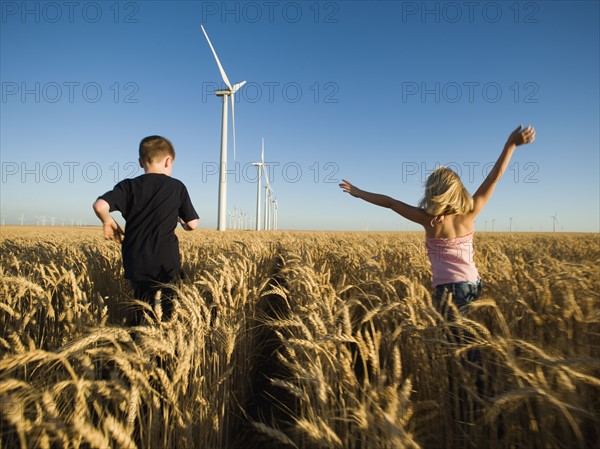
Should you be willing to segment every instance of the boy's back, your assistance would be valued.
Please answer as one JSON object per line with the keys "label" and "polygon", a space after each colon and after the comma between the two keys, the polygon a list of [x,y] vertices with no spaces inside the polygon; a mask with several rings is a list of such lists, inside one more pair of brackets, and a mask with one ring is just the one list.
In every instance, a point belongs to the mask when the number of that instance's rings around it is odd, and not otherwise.
{"label": "boy's back", "polygon": [[100,197],[110,205],[110,211],[120,211],[127,223],[122,249],[125,278],[135,281],[155,280],[161,282],[166,282],[178,276],[180,261],[178,240],[174,232],[180,216],[185,223],[198,218],[193,207],[186,188],[182,182],[164,174],[148,173],[135,178],[123,180],[110,191]]}
{"label": "boy's back", "polygon": [[[167,320],[171,315],[174,290],[166,285],[181,277],[179,246],[174,231],[179,220],[185,230],[190,231],[197,227],[199,219],[183,183],[170,177],[175,157],[175,152],[171,141],[160,136],[148,136],[140,141],[139,158],[140,166],[144,168],[144,175],[119,182],[114,188],[97,199],[93,207],[96,214],[103,224],[103,232],[106,239],[122,242],[122,252],[125,278],[130,280],[135,298],[152,304],[162,290],[163,315]],[[109,213],[119,210],[126,221],[126,233],[122,230]],[[128,324],[137,325],[142,322],[143,312],[138,309]]]}

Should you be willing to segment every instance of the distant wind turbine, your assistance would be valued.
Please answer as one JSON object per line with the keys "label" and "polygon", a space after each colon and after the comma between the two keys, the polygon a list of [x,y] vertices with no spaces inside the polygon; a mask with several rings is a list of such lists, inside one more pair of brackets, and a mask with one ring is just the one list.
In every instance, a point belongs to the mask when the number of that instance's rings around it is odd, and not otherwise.
{"label": "distant wind turbine", "polygon": [[268,172],[265,165],[263,167],[265,178],[265,201],[264,205],[265,209],[264,214],[264,230],[271,230],[271,200],[273,192],[269,181]]}
{"label": "distant wind turbine", "polygon": [[257,195],[256,218],[256,230],[260,232],[261,224],[261,176],[265,166],[264,161],[264,138],[262,138],[261,162],[256,162],[252,163],[257,167]]}
{"label": "distant wind turbine", "polygon": [[549,217],[553,220],[553,232],[557,231],[556,230],[556,225],[558,220],[557,219],[557,212],[555,212],[554,216]]}
{"label": "distant wind turbine", "polygon": [[271,188],[269,184],[267,184],[266,188],[265,207],[266,211],[265,228],[267,230],[271,230],[271,204],[272,192]]}
{"label": "distant wind turbine", "polygon": [[222,66],[215,50],[203,26],[201,25],[202,30],[211,49],[217,63],[222,78],[228,89],[214,91],[216,95],[222,97],[222,118],[221,141],[221,158],[219,180],[218,230],[222,231],[226,230],[226,188],[227,166],[227,128],[228,124],[227,115],[227,101],[229,96],[231,101],[234,156],[235,160],[236,154],[235,119],[234,108],[234,93],[247,82],[243,81],[232,86]]}
{"label": "distant wind turbine", "polygon": [[275,198],[274,203],[274,230],[278,230],[278,203],[277,198]]}

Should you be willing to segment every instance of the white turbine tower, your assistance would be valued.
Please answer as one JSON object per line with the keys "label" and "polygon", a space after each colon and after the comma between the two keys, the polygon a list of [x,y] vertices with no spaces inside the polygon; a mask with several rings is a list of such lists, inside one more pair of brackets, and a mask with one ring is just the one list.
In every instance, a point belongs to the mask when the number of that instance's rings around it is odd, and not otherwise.
{"label": "white turbine tower", "polygon": [[272,191],[269,184],[267,179],[266,191],[265,200],[265,230],[270,230],[271,228],[271,201]]}
{"label": "white turbine tower", "polygon": [[557,216],[557,212],[555,212],[555,215],[550,217],[553,221],[553,232],[557,231],[556,230]]}
{"label": "white turbine tower", "polygon": [[267,176],[267,181],[265,187],[264,211],[264,221],[263,228],[264,230],[268,230],[268,192],[269,188],[268,183],[268,178]]}
{"label": "white turbine tower", "polygon": [[217,63],[222,78],[228,89],[214,91],[216,95],[222,97],[222,118],[221,141],[221,158],[219,180],[219,197],[218,220],[217,228],[220,232],[226,230],[226,187],[227,165],[227,131],[228,121],[227,117],[228,101],[228,96],[231,100],[231,104],[234,156],[234,160],[236,155],[234,100],[234,93],[247,82],[243,81],[232,86],[222,66],[215,50],[203,26],[201,25],[202,30],[211,49]]}
{"label": "white turbine tower", "polygon": [[262,170],[264,170],[264,137],[262,139],[261,162],[254,162],[253,165],[257,167],[257,195],[256,218],[256,230],[260,232],[261,222],[261,180]]}
{"label": "white turbine tower", "polygon": [[268,173],[266,169],[266,165],[267,164],[263,165],[263,169],[265,177],[265,190],[264,209],[265,207],[264,214],[264,227],[263,225],[264,230],[270,230],[271,203],[271,197],[273,192],[270,185]]}
{"label": "white turbine tower", "polygon": [[277,198],[275,198],[274,203],[274,230],[278,230],[278,203]]}

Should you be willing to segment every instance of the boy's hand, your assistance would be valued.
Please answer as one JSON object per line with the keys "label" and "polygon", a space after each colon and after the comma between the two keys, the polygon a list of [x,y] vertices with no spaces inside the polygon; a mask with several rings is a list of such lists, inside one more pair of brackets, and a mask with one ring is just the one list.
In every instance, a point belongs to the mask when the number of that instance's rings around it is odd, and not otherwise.
{"label": "boy's hand", "polygon": [[124,232],[114,220],[110,223],[104,223],[103,226],[104,239],[117,242],[122,243]]}
{"label": "boy's hand", "polygon": [[531,125],[524,129],[522,125],[519,125],[510,135],[507,141],[507,145],[513,145],[518,146],[530,143],[535,141],[535,129]]}
{"label": "boy's hand", "polygon": [[181,225],[184,230],[189,231],[191,230],[185,221],[180,217],[178,217],[178,221]]}
{"label": "boy's hand", "polygon": [[344,179],[343,178],[343,182],[339,184],[339,187],[343,189],[343,191],[355,197],[359,197],[359,195],[360,189],[354,186],[348,181]]}

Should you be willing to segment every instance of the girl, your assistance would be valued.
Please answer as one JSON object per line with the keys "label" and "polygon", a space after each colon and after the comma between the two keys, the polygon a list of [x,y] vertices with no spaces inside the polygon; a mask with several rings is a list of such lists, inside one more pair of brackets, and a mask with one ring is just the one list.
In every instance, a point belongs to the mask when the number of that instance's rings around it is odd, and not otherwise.
{"label": "girl", "polygon": [[423,226],[426,233],[426,247],[432,270],[434,291],[433,298],[434,305],[446,316],[452,319],[452,313],[442,301],[450,292],[455,306],[460,309],[479,297],[483,288],[474,261],[473,239],[475,218],[481,212],[491,196],[500,178],[506,169],[517,146],[533,142],[535,138],[535,129],[531,126],[525,128],[521,125],[510,134],[502,152],[490,173],[472,197],[468,193],[457,174],[448,168],[442,167],[435,170],[427,179],[424,195],[417,208],[387,196],[363,191],[345,180],[339,186],[346,192],[353,196],[379,206],[389,208],[406,218]]}

